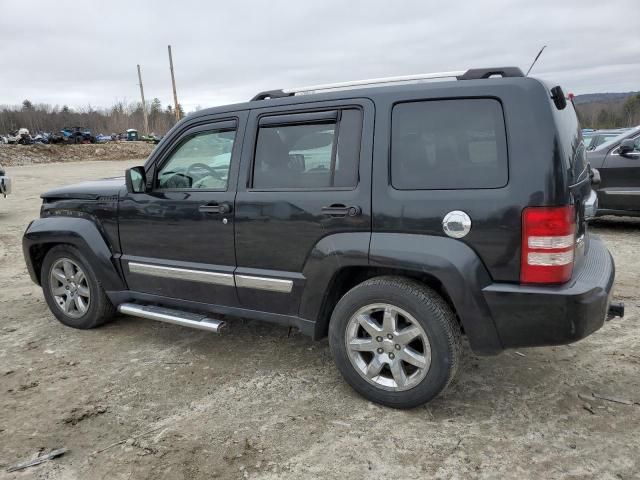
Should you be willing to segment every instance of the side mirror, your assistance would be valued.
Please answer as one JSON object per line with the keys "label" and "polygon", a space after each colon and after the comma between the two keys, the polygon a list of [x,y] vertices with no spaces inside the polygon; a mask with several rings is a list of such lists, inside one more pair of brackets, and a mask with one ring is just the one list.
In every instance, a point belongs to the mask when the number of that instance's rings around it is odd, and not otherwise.
{"label": "side mirror", "polygon": [[624,156],[634,151],[635,147],[635,141],[632,139],[626,139],[621,142],[619,149],[619,154]]}
{"label": "side mirror", "polygon": [[128,193],[144,193],[146,190],[146,176],[144,167],[140,166],[136,166],[126,170],[125,177],[126,182],[126,186]]}

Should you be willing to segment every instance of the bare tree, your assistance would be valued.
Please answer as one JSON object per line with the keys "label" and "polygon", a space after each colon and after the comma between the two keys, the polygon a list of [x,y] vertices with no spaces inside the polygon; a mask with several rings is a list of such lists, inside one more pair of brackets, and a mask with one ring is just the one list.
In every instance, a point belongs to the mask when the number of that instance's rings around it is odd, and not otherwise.
{"label": "bare tree", "polygon": [[[141,131],[143,124],[142,103],[127,103],[123,101],[118,101],[109,108],[101,109],[95,109],[90,105],[77,109],[72,109],[65,105],[61,107],[44,104],[34,104],[26,98],[20,106],[10,105],[0,105],[0,134],[16,130],[23,127],[34,133],[39,132],[58,132],[65,127],[74,127],[78,126],[88,128],[96,134],[101,133],[105,134],[122,133],[131,127]],[[151,129],[155,134],[164,134],[175,124],[175,118],[173,110],[169,105],[165,110],[159,99],[155,98],[147,107],[152,112]]]}

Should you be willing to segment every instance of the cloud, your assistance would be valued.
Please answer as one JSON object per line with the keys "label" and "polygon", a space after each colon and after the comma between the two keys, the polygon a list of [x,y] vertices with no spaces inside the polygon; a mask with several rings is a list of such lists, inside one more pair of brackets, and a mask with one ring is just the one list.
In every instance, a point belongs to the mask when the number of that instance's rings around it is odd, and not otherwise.
{"label": "cloud", "polygon": [[563,84],[565,90],[579,93],[640,90],[640,31],[633,25],[625,29],[619,19],[637,17],[640,10],[637,0],[613,0],[605,4],[590,0],[560,2],[523,0],[503,1],[354,1],[320,0],[316,2],[289,1],[179,2],[164,0],[147,3],[113,0],[98,8],[62,0],[52,8],[50,2],[32,1],[20,22],[12,15],[0,16],[0,43],[4,46],[0,71],[0,104],[16,104],[27,98],[36,103],[106,106],[117,100],[138,101],[136,64],[141,64],[147,98],[159,97],[165,105],[172,101],[166,44],[172,43],[179,98],[187,110],[245,100],[261,90],[372,77],[464,69],[472,67],[516,65],[526,70],[542,44],[549,45],[531,74]]}

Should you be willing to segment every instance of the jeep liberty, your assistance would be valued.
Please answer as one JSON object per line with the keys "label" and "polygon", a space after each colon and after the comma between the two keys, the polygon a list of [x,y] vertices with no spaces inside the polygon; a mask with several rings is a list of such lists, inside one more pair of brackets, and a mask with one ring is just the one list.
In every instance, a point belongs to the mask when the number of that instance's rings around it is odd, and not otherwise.
{"label": "jeep liberty", "polygon": [[33,221],[24,234],[23,249],[30,276],[42,287],[48,307],[62,323],[75,328],[94,328],[120,313],[217,332],[226,324],[219,316],[255,319],[297,328],[317,340],[327,336],[337,366],[348,383],[367,399],[395,408],[410,408],[431,400],[451,382],[460,364],[462,335],[476,354],[491,355],[512,348],[568,344],[597,331],[608,317],[623,316],[624,306],[611,301],[615,265],[605,245],[588,231],[587,220],[594,212],[593,178],[574,108],[560,87],[526,76],[516,67],[503,67],[400,77],[263,92],[246,103],[196,111],[174,126],[142,166],[129,169],[124,177],[83,183],[44,192],[40,218]]}

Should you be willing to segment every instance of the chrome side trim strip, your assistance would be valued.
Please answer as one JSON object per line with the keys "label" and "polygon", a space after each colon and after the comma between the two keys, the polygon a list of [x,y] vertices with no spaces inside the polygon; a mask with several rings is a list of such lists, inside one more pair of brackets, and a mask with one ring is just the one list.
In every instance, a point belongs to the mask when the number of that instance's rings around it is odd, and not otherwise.
{"label": "chrome side trim strip", "polygon": [[270,291],[284,293],[291,293],[293,286],[293,280],[287,280],[270,278],[236,274],[235,277],[237,287],[242,288],[250,288]]}
{"label": "chrome side trim strip", "polygon": [[235,286],[234,278],[233,274],[220,273],[207,271],[186,269],[139,263],[135,262],[128,262],[129,272],[158,277],[184,280],[201,282],[225,286]]}
{"label": "chrome side trim strip", "polygon": [[605,194],[608,195],[640,195],[640,190],[604,190]]}

